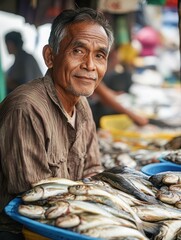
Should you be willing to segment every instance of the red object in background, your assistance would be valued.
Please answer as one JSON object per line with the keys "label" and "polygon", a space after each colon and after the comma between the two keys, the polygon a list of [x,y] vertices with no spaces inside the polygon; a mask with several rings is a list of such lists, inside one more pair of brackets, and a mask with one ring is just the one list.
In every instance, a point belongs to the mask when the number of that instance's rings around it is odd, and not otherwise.
{"label": "red object in background", "polygon": [[172,7],[178,7],[178,0],[166,0],[165,6]]}

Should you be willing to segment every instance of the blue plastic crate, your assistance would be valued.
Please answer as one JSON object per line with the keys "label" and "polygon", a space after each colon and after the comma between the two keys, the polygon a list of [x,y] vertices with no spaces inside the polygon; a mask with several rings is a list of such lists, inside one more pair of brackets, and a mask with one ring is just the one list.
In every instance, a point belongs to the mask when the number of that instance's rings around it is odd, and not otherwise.
{"label": "blue plastic crate", "polygon": [[181,165],[169,163],[167,162],[163,162],[161,163],[157,163],[149,164],[143,167],[142,167],[141,171],[145,174],[150,176],[161,172],[171,171],[175,172],[173,171],[181,172]]}
{"label": "blue plastic crate", "polygon": [[23,216],[18,213],[18,206],[23,203],[22,202],[21,198],[14,198],[5,208],[5,210],[6,214],[16,221],[22,224],[28,229],[45,237],[49,238],[53,240],[102,240],[100,239],[91,237],[74,232],[70,230],[66,230],[61,228],[56,227],[46,224],[40,223],[36,221],[29,218]]}

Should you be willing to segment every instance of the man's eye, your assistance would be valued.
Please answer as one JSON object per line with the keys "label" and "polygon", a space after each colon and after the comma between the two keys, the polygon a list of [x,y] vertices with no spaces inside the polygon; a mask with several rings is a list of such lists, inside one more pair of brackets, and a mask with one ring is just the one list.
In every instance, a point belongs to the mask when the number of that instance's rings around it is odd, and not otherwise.
{"label": "man's eye", "polygon": [[106,57],[102,54],[97,54],[96,57],[100,59],[102,59]]}
{"label": "man's eye", "polygon": [[81,54],[83,52],[79,49],[74,49],[73,52],[77,54]]}

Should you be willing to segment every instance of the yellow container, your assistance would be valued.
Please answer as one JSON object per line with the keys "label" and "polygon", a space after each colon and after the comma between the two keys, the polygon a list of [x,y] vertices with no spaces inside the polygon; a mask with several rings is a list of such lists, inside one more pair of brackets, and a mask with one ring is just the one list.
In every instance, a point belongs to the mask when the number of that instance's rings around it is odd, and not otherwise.
{"label": "yellow container", "polygon": [[147,140],[162,139],[169,140],[179,134],[180,136],[180,131],[179,133],[173,132],[175,131],[165,132],[161,131],[151,133],[149,132],[139,132],[139,130],[136,130],[136,127],[134,123],[127,115],[123,114],[118,114],[114,115],[106,115],[100,118],[100,127],[108,131],[112,134],[114,140],[119,140],[123,138],[126,138],[130,140],[136,140],[140,139]]}
{"label": "yellow container", "polygon": [[31,231],[25,228],[23,228],[23,231],[22,231],[25,238],[25,240],[50,240],[50,239],[38,234]]}
{"label": "yellow container", "polygon": [[115,115],[106,115],[101,117],[100,122],[100,126],[101,128],[106,130],[110,132],[112,135],[114,139],[120,139],[120,137],[128,137],[135,138],[139,137],[139,133],[133,132],[130,130],[129,129],[133,126],[133,122],[127,115],[121,114],[117,114]]}

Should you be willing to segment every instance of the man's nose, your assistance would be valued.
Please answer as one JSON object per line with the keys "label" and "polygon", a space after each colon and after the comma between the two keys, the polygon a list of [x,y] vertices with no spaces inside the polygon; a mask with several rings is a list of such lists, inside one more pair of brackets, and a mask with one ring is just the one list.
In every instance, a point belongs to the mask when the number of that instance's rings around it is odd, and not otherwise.
{"label": "man's nose", "polygon": [[86,56],[85,56],[81,65],[81,67],[89,71],[94,71],[96,69],[94,59],[92,55],[90,54]]}

